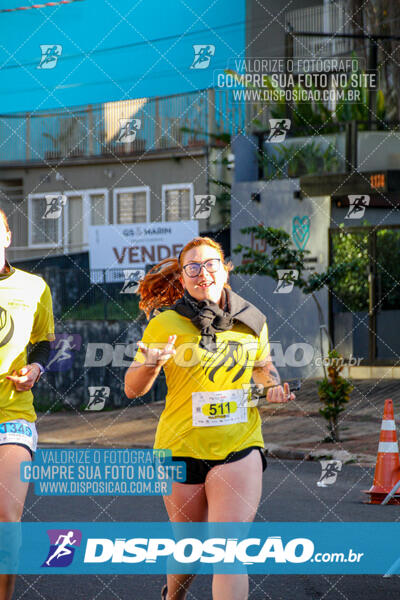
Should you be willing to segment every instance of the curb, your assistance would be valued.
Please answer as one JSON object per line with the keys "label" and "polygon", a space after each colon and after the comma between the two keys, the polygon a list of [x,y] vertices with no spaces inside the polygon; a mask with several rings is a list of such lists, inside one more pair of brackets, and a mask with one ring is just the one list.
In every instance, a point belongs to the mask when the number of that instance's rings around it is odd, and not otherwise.
{"label": "curb", "polygon": [[276,458],[286,460],[306,460],[308,461],[326,459],[338,460],[345,464],[353,463],[354,464],[368,464],[375,465],[376,457],[371,455],[353,454],[345,450],[322,450],[296,449],[280,446],[273,444],[265,444],[265,453],[267,457]]}
{"label": "curb", "polygon": [[[266,457],[283,460],[318,461],[323,459],[330,460],[338,460],[345,464],[351,464],[369,466],[373,467],[376,463],[376,456],[361,454],[353,454],[343,450],[322,450],[298,449],[270,444],[266,444],[264,452]],[[68,441],[62,442],[48,438],[46,441],[38,444],[38,448],[63,448],[67,449],[80,448],[105,448],[104,444],[96,442],[83,441],[75,442]],[[139,446],[135,445],[128,445],[127,448],[135,449],[152,448],[152,444],[143,444]],[[107,448],[124,449],[119,447],[110,446],[106,446]]]}

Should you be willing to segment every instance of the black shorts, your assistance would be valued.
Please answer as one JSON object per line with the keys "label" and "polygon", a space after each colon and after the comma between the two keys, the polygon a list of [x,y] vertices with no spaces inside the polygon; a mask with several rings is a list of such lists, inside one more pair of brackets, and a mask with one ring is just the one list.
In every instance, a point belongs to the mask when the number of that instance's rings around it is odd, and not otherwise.
{"label": "black shorts", "polygon": [[14,445],[19,446],[25,448],[30,454],[32,459],[33,457],[33,452],[29,446],[25,444],[21,443],[11,442],[6,442],[2,444],[0,444],[0,446],[9,445]]}
{"label": "black shorts", "polygon": [[179,483],[190,484],[200,484],[205,482],[208,472],[215,466],[237,461],[247,456],[254,449],[258,449],[261,456],[263,470],[264,472],[267,466],[267,461],[263,449],[258,446],[251,446],[240,451],[229,453],[225,459],[217,460],[206,460],[189,457],[180,457],[178,456],[172,457],[172,460],[185,462],[186,466],[186,480]]}

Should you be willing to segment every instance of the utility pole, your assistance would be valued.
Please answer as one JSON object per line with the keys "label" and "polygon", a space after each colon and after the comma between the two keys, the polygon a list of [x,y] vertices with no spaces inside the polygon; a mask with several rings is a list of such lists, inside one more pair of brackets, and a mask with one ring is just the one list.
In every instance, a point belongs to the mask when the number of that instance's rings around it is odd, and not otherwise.
{"label": "utility pole", "polygon": [[[288,22],[287,26],[287,30],[285,34],[285,70],[286,76],[293,70],[288,68],[290,63],[291,63],[293,69],[294,45],[293,28]],[[285,99],[286,113],[286,117],[292,120],[293,108],[292,102]],[[285,91],[288,89],[286,86]]]}
{"label": "utility pole", "polygon": [[[368,66],[368,72],[377,74],[378,60],[378,41],[376,37],[373,36],[369,38]],[[376,95],[377,97],[376,89],[369,89],[368,104],[368,110],[369,114],[368,119],[369,129],[372,129],[372,122],[376,120]]]}

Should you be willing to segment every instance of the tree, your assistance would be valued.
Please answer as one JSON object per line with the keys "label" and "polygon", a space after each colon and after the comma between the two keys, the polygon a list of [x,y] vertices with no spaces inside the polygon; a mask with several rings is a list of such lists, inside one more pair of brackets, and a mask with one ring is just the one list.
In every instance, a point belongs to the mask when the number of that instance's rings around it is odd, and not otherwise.
{"label": "tree", "polygon": [[[320,290],[325,287],[331,288],[351,272],[357,268],[357,260],[334,264],[321,273],[313,273],[306,278],[305,256],[309,251],[293,249],[291,236],[283,230],[260,225],[241,228],[241,234],[253,234],[254,238],[265,242],[267,247],[265,253],[239,243],[233,250],[234,254],[243,252],[242,258],[249,261],[235,268],[235,273],[266,275],[279,282],[278,270],[284,269],[298,272],[298,278],[292,273],[286,281],[301,289],[303,293],[311,296],[316,305],[320,326],[320,346],[321,356],[323,356],[323,330],[327,337],[330,351],[333,349],[333,343],[330,337],[321,306],[316,294]],[[324,365],[324,373],[326,378],[326,370]]]}
{"label": "tree", "polygon": [[[333,233],[332,240],[332,261],[334,267],[343,263],[350,262],[355,266],[350,272],[346,273],[333,285],[334,298],[343,304],[339,311],[364,312],[369,309],[369,286],[368,275],[371,268],[375,274],[375,290],[376,294],[375,305],[375,310],[396,310],[400,301],[400,263],[398,258],[400,251],[400,233],[398,229],[373,227],[364,219],[362,231],[348,231],[342,223]],[[370,249],[371,243],[375,250]]]}
{"label": "tree", "polygon": [[[333,287],[335,298],[343,304],[344,310],[355,312],[362,312],[368,310],[368,270],[370,262],[369,250],[368,231],[367,227],[364,232],[348,232],[342,223],[338,229],[333,232],[332,239],[332,259],[334,268],[335,266],[351,261],[354,266],[351,272],[344,273],[340,279],[336,281]],[[365,220],[362,224],[365,228],[368,224]]]}
{"label": "tree", "polygon": [[[324,135],[337,132],[339,124],[355,120],[360,122],[360,129],[367,127],[370,116],[369,105],[369,91],[367,87],[359,82],[356,88],[353,88],[352,83],[349,79],[347,84],[343,89],[343,99],[339,100],[335,108],[331,110],[318,96],[319,90],[313,86],[306,89],[300,84],[295,85],[293,89],[293,98],[291,105],[292,130],[296,136],[303,135],[309,135],[311,129],[316,135],[320,134]],[[260,100],[258,114],[262,115],[268,109],[272,118],[283,119],[288,116],[284,90],[279,87],[269,75],[263,75],[263,86],[278,95],[278,101]],[[378,129],[382,127],[387,116],[385,93],[382,89],[378,89],[376,101],[376,115],[372,115],[374,119],[378,121]],[[232,75],[241,86],[240,76],[235,70],[227,69],[226,73]],[[263,98],[262,89],[250,84],[245,84],[245,88],[250,88],[261,91],[259,98]],[[356,89],[359,95],[360,102],[353,102],[353,93]],[[261,121],[253,119],[254,125],[263,126]],[[359,74],[365,74],[365,71],[359,70]],[[390,89],[384,89],[388,94]]]}

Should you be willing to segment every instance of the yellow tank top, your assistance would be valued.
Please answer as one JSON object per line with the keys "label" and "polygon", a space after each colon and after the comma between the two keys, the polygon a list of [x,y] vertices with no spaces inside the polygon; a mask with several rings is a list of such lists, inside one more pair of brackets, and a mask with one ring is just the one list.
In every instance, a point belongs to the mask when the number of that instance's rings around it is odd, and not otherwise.
{"label": "yellow tank top", "polygon": [[[164,410],[158,424],[154,447],[158,449],[170,449],[173,456],[186,456],[196,458],[214,460],[224,459],[229,453],[253,446],[264,446],[261,429],[261,421],[257,407],[238,408],[237,398],[243,393],[243,384],[249,384],[255,362],[263,363],[269,355],[268,330],[265,323],[259,337],[246,325],[236,322],[231,330],[217,333],[217,350],[214,354],[200,347],[200,332],[189,319],[180,315],[175,310],[167,310],[152,318],[145,330],[142,340],[145,344],[161,347],[166,344],[170,335],[178,335],[175,343],[176,355],[170,358],[164,366],[168,391]],[[138,350],[134,360],[143,364],[144,355]]]}
{"label": "yellow tank top", "polygon": [[37,420],[33,404],[33,395],[31,391],[17,391],[12,381],[6,379],[6,375],[11,375],[13,371],[17,371],[27,364],[27,347],[28,343],[34,344],[40,341],[51,341],[54,337],[54,325],[51,294],[48,286],[41,277],[14,268],[11,273],[0,278],[0,423],[14,419],[21,418],[31,422]]}

